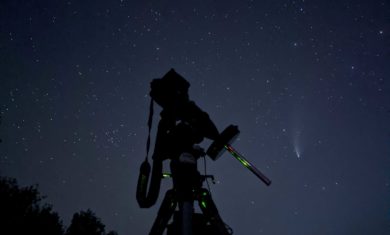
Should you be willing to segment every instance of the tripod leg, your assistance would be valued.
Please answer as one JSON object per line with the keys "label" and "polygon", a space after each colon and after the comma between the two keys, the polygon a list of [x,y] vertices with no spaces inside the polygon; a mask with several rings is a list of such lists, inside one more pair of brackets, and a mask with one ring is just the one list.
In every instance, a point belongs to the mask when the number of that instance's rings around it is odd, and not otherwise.
{"label": "tripod leg", "polygon": [[181,219],[181,235],[192,235],[192,223],[193,205],[193,201],[184,201],[180,203]]}
{"label": "tripod leg", "polygon": [[175,198],[175,192],[172,190],[168,190],[165,196],[158,212],[157,217],[154,222],[151,230],[149,234],[150,235],[162,235],[177,205],[177,201]]}
{"label": "tripod leg", "polygon": [[218,231],[218,235],[231,235],[233,231],[229,231],[229,230],[221,218],[215,204],[214,203],[208,190],[204,189],[200,189],[198,199],[199,206],[205,216],[209,221],[212,225],[216,227]]}

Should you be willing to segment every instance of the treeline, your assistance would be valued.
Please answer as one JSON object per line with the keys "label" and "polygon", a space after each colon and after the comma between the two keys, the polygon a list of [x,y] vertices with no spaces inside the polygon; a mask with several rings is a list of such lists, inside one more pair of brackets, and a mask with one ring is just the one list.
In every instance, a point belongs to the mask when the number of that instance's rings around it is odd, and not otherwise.
{"label": "treeline", "polygon": [[35,234],[46,235],[118,235],[115,231],[105,232],[105,226],[101,221],[91,210],[83,211],[74,214],[70,225],[66,228],[63,224],[57,212],[53,211],[52,206],[41,201],[45,198],[40,195],[37,186],[19,187],[16,180],[12,178],[4,177],[0,177],[0,234],[5,235]]}

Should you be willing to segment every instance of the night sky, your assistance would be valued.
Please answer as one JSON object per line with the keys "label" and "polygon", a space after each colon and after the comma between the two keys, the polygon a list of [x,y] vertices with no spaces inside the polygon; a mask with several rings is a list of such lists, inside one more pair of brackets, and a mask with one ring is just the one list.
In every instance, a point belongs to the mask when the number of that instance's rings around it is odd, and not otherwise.
{"label": "night sky", "polygon": [[[191,83],[190,98],[208,113],[220,131],[230,124],[239,125],[242,134],[233,146],[274,182],[269,188],[226,152],[217,162],[207,159],[207,173],[215,175],[217,183],[211,186],[212,195],[223,219],[239,235],[262,234],[336,235],[353,234],[390,234],[390,2],[386,0],[329,0],[325,1],[237,0],[160,1],[100,0],[69,1],[57,0],[1,0],[0,5],[0,102],[1,115],[0,136],[0,175],[16,178],[21,186],[35,184],[67,225],[75,212],[91,208],[109,229],[121,234],[147,234],[154,220],[165,191],[171,187],[170,179],[164,180],[157,204],[150,209],[139,209],[135,196],[139,166],[145,156],[150,80],[163,76],[172,67]],[[161,109],[155,108],[153,140]],[[199,170],[204,173],[203,161],[199,160]],[[202,145],[206,149],[211,141],[205,141]]]}

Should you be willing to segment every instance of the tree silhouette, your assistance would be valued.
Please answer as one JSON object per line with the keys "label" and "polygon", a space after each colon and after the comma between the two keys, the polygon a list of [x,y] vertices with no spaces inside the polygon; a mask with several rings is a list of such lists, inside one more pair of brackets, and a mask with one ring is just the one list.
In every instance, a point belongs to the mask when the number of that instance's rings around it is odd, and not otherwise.
{"label": "tree silhouette", "polygon": [[0,177],[0,234],[5,234],[9,235],[14,234],[24,234],[57,235],[63,235],[63,226],[57,213],[52,211],[52,206],[47,204],[40,205],[40,203],[43,198],[39,193],[36,186],[23,187],[19,187],[15,179]]}
{"label": "tree silhouette", "polygon": [[105,225],[101,223],[100,219],[96,217],[94,213],[90,210],[88,209],[87,211],[83,211],[74,214],[72,219],[71,224],[67,230],[66,235],[104,235],[105,233]]}
{"label": "tree silhouette", "polygon": [[[69,226],[65,235],[106,235],[105,229],[105,226],[97,216],[89,209],[87,211],[83,211],[74,214],[71,223],[71,225]],[[119,235],[114,231],[110,231],[107,235]]]}
{"label": "tree silhouette", "polygon": [[110,231],[110,232],[106,234],[108,235],[117,235],[119,234],[115,231]]}
{"label": "tree silhouette", "polygon": [[[101,221],[91,210],[83,211],[74,214],[70,225],[65,234],[62,222],[56,212],[52,211],[52,206],[48,204],[41,205],[44,198],[40,194],[36,186],[18,187],[16,179],[5,177],[0,177],[0,235],[11,235],[29,234],[50,235],[106,235],[105,229],[105,225]],[[107,235],[119,235],[114,231],[110,231]]]}

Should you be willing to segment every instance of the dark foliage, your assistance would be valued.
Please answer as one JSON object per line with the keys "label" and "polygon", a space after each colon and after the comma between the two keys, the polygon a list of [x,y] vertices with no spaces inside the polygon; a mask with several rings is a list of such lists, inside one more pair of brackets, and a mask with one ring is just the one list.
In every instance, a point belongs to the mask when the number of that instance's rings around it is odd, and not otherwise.
{"label": "dark foliage", "polygon": [[19,188],[15,179],[0,177],[0,228],[1,234],[9,235],[13,234],[17,235],[22,234],[59,235],[63,235],[63,226],[57,213],[52,211],[52,206],[45,204],[40,206],[40,203],[43,198],[39,193],[36,186],[25,187]]}
{"label": "dark foliage", "polygon": [[[105,226],[101,221],[92,211],[88,209],[87,211],[83,211],[74,214],[71,223],[71,225],[69,226],[65,235],[106,235],[105,229]],[[119,235],[114,231],[110,231],[107,235]]]}
{"label": "dark foliage", "polygon": [[108,235],[118,235],[118,233],[114,231],[110,231],[110,232],[106,234]]}
{"label": "dark foliage", "polygon": [[[74,214],[71,224],[65,234],[64,232],[63,225],[57,213],[53,211],[51,205],[41,203],[44,198],[40,194],[36,186],[23,187],[19,187],[15,179],[3,177],[0,176],[0,235],[17,235],[28,234],[51,235],[106,235],[105,230],[105,225],[95,215],[91,210],[83,211]],[[109,235],[118,235],[114,230],[106,234]]]}
{"label": "dark foliage", "polygon": [[105,225],[101,223],[100,219],[96,217],[94,213],[90,210],[86,210],[88,211],[82,211],[73,215],[72,221],[66,233],[66,235],[104,235],[105,233]]}

